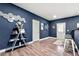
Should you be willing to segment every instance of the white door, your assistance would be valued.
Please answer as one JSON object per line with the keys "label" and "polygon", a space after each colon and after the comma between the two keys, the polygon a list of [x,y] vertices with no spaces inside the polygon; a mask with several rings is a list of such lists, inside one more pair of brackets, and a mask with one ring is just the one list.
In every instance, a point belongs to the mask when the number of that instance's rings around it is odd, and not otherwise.
{"label": "white door", "polygon": [[65,37],[65,25],[66,27],[65,23],[57,23],[57,39],[59,39],[63,41],[64,41]]}
{"label": "white door", "polygon": [[39,33],[40,34],[39,30],[40,32],[40,28],[39,25],[40,27],[39,23],[40,24],[38,20],[35,20],[33,19],[32,23],[33,21],[32,25],[33,23],[32,27],[33,33],[32,31],[33,39],[32,37],[33,41],[36,41],[40,39],[39,37],[40,37]]}

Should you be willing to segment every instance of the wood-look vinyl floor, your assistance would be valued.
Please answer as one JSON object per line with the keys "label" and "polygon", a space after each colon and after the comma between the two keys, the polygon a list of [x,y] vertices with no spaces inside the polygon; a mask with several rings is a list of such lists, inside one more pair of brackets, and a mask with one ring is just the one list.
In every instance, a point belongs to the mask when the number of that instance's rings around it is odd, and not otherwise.
{"label": "wood-look vinyl floor", "polygon": [[[64,51],[64,50],[62,45],[57,45],[53,43],[56,42],[56,39],[52,38],[51,38],[44,40],[40,41],[36,41],[33,43],[29,44],[24,47],[19,48],[14,50],[15,51],[11,51],[3,53],[0,54],[2,56],[73,56],[72,52],[70,52]],[[76,53],[76,55],[77,55],[77,54]]]}

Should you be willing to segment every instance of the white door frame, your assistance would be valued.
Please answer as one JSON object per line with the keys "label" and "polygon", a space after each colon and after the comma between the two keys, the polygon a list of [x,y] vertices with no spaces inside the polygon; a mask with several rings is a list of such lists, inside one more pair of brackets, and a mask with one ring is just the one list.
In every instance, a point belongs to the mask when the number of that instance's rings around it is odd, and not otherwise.
{"label": "white door frame", "polygon": [[40,22],[37,20],[33,19],[32,22],[32,40],[35,41],[39,40],[40,38]]}

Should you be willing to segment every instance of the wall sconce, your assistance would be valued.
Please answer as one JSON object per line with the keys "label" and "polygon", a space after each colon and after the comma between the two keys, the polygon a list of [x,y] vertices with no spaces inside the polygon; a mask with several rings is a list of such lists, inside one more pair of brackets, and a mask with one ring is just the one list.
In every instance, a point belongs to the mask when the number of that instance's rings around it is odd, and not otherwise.
{"label": "wall sconce", "polygon": [[66,31],[69,32],[69,30]]}
{"label": "wall sconce", "polygon": [[52,26],[53,29],[55,29],[55,26]]}

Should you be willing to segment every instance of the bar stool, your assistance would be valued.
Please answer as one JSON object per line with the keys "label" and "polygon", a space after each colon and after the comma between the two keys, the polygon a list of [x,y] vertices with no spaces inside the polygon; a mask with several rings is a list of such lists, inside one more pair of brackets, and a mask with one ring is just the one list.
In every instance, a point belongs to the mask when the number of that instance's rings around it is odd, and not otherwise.
{"label": "bar stool", "polygon": [[75,57],[75,50],[76,48],[78,55],[79,53],[77,46],[71,36],[72,35],[67,34],[65,38],[66,38],[64,42],[64,49],[65,51],[66,47],[68,41],[71,42],[72,46],[73,54]]}

